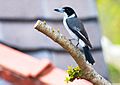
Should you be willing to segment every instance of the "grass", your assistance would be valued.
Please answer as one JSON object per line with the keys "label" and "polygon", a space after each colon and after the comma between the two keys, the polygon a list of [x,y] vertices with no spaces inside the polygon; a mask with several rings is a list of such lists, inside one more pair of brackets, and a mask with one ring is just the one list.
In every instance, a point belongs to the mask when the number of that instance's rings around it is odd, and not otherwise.
{"label": "grass", "polygon": [[112,83],[120,83],[120,68],[116,68],[118,67],[112,64],[108,64],[109,76]]}

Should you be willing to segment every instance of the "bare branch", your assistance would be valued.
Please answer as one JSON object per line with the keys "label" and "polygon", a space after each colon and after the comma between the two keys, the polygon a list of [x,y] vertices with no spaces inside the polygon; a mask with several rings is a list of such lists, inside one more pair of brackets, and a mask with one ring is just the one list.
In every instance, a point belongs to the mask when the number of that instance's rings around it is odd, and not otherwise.
{"label": "bare branch", "polygon": [[84,56],[80,51],[80,49],[76,47],[64,36],[58,31],[55,30],[46,24],[46,22],[41,22],[43,21],[38,20],[34,27],[36,29],[46,35],[54,41],[60,45],[71,55],[78,65],[83,71],[84,72],[82,76],[80,77],[83,78],[91,82],[95,85],[112,85],[100,75],[90,66],[92,65],[87,64]]}

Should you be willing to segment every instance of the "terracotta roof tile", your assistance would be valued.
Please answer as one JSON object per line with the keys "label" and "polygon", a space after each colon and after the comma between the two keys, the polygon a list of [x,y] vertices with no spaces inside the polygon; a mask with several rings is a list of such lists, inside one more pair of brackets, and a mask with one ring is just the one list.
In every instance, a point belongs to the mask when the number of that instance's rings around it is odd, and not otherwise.
{"label": "terracotta roof tile", "polygon": [[53,67],[49,70],[50,71],[43,76],[38,78],[40,79],[40,80],[44,82],[49,84],[50,85],[65,85],[65,81],[63,80],[65,80],[65,76],[66,74],[63,70]]}
{"label": "terracotta roof tile", "polygon": [[69,83],[68,85],[93,85],[93,84],[84,79],[82,79],[76,80],[78,79],[74,80],[74,81]]}
{"label": "terracotta roof tile", "polygon": [[65,71],[61,70],[62,69],[57,68],[47,59],[45,59],[39,60],[28,55],[21,52],[20,52],[8,47],[1,44],[0,45],[0,68],[1,66],[0,73],[0,77],[4,78],[4,79],[13,83],[16,85],[75,85],[75,83],[79,83],[79,85],[92,85],[91,83],[83,79],[77,80],[68,84],[64,82],[65,76],[66,75]]}
{"label": "terracotta roof tile", "polygon": [[6,68],[14,71],[17,72],[17,73],[27,77],[27,76],[31,76],[33,77],[38,76],[36,75],[43,71],[44,67],[45,68],[50,64],[51,64],[49,60],[45,59],[41,60],[41,61],[28,55],[23,53],[10,48],[2,45],[1,43],[0,46],[0,65],[4,66]]}

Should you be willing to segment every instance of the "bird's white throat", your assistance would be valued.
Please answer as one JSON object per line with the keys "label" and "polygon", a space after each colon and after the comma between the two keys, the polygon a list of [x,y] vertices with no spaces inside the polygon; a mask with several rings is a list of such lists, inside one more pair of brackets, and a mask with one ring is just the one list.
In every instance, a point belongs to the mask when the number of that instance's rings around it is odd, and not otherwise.
{"label": "bird's white throat", "polygon": [[75,14],[73,14],[70,16],[68,16],[64,11],[64,19],[72,18],[75,17]]}

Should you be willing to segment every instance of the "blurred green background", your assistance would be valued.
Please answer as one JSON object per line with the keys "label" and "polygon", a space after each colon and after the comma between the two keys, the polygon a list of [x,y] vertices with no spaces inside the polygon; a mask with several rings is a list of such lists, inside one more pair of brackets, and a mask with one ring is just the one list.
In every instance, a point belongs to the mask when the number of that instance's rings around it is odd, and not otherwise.
{"label": "blurred green background", "polygon": [[99,16],[102,28],[103,28],[103,34],[107,36],[112,42],[112,43],[116,44],[120,44],[120,0],[97,0],[97,4],[98,8]]}
{"label": "blurred green background", "polygon": [[[97,3],[99,18],[102,28],[102,31],[105,37],[106,35],[108,39],[109,38],[110,41],[114,44],[120,45],[120,0],[97,0]],[[108,67],[109,73],[110,78],[113,83],[120,83],[120,68],[116,65],[115,65],[112,63],[108,63]]]}
{"label": "blurred green background", "polygon": [[110,79],[113,83],[120,83],[120,68],[119,68],[116,66],[112,64],[108,64],[108,67]]}

